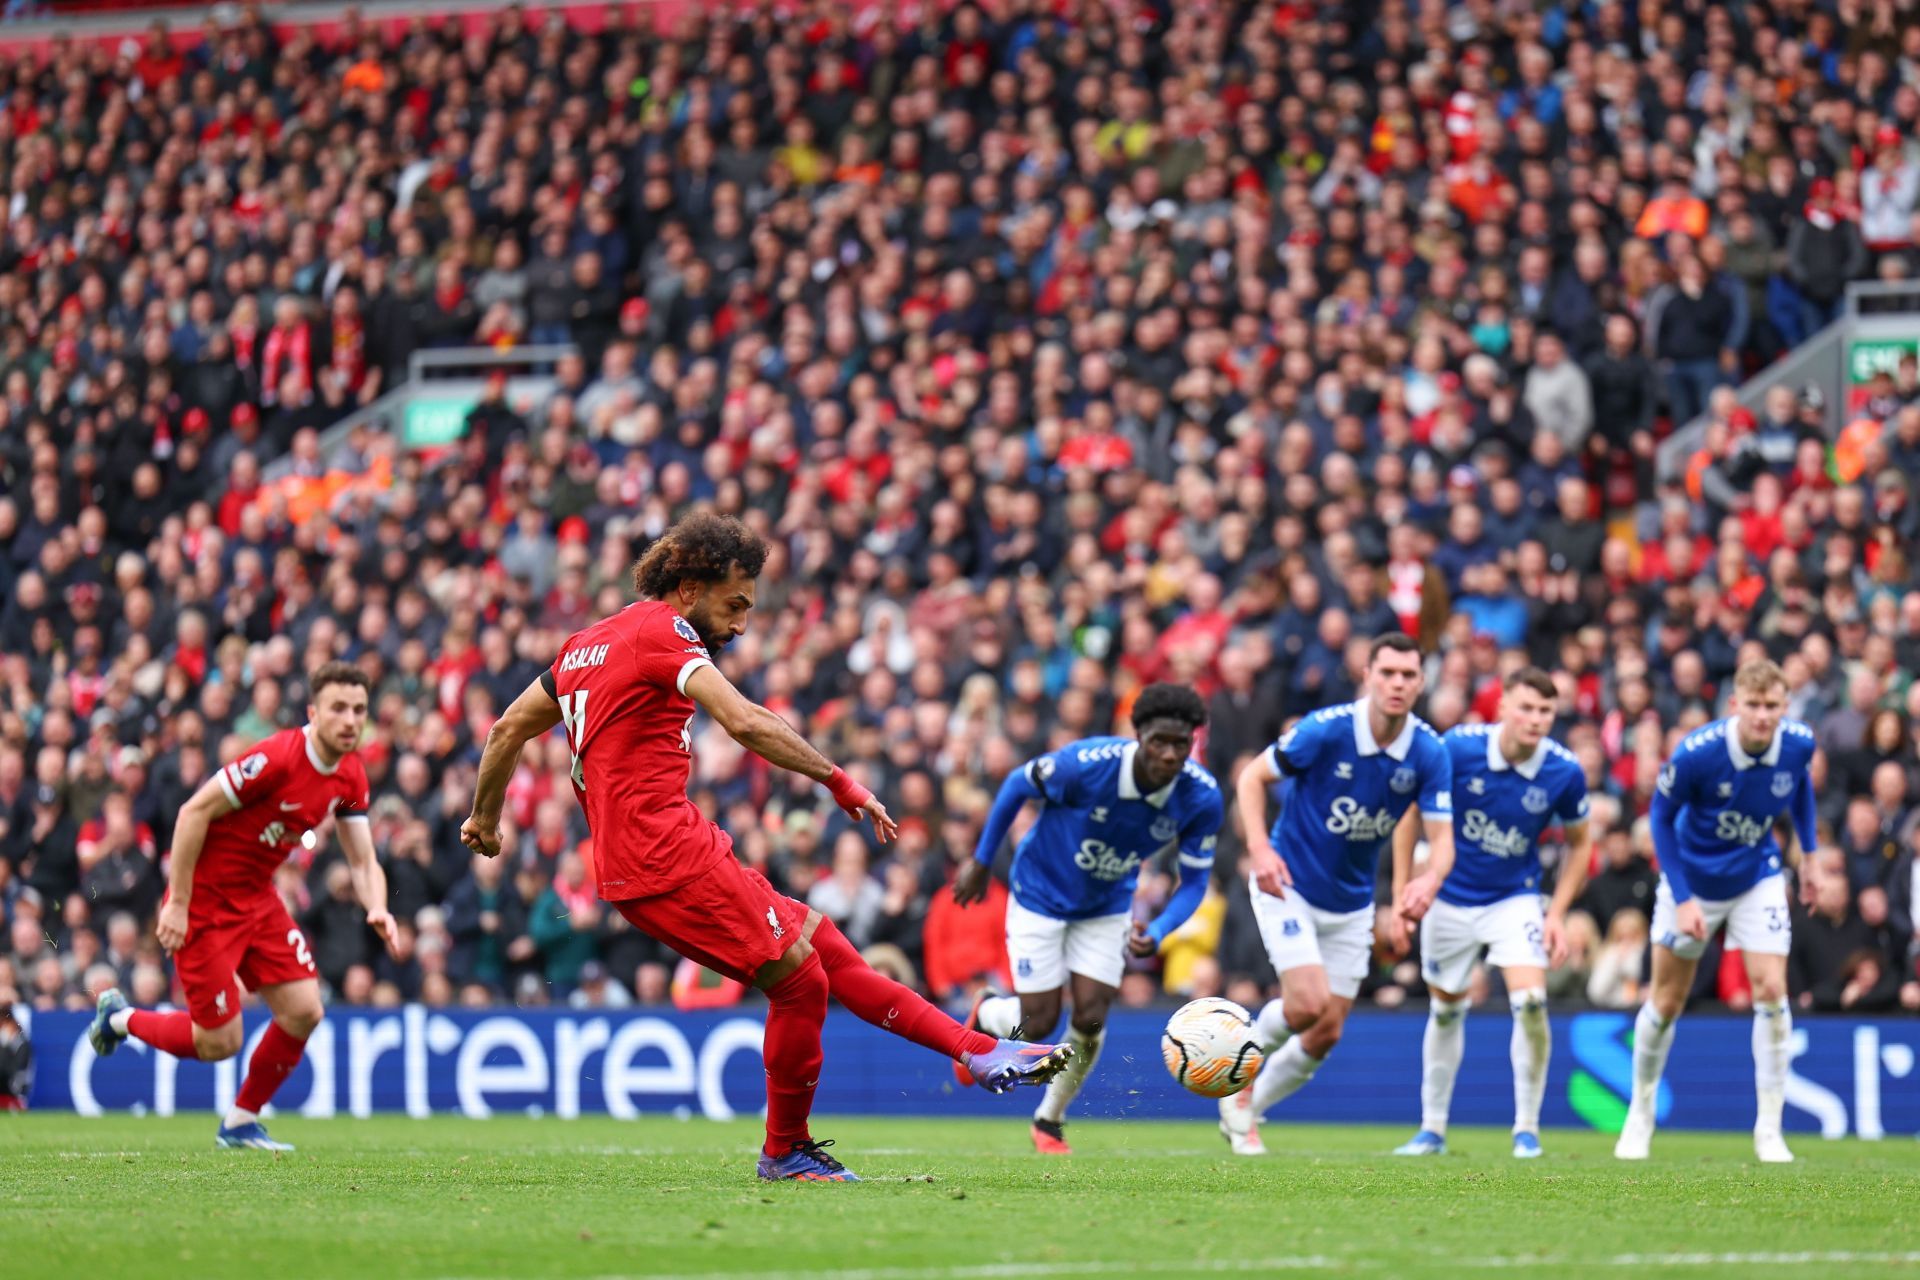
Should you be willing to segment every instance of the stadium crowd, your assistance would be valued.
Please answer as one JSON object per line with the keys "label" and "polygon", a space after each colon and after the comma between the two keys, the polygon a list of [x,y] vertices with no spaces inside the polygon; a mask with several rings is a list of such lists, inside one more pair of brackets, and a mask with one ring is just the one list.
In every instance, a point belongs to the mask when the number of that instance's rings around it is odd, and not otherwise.
{"label": "stadium crowd", "polygon": [[[1795,933],[1794,998],[1816,1009],[1920,1009],[1912,946],[1920,793],[1920,595],[1911,552],[1920,521],[1920,376],[1906,364],[1839,439],[1789,390],[1755,422],[1722,389],[1823,325],[1852,277],[1909,278],[1920,263],[1920,18],[1893,0],[1835,5],[1120,4],[1002,0],[898,25],[807,2],[653,32],[620,12],[593,38],[504,11],[470,34],[422,21],[394,43],[349,19],[340,39],[278,38],[251,12],[180,52],[162,40],[0,62],[0,165],[9,199],[0,281],[0,999],[79,1009],[114,982],[142,1006],[167,998],[171,973],[151,934],[173,814],[215,766],[304,714],[303,672],[343,655],[374,678],[373,826],[406,944],[398,962],[374,945],[328,831],[280,879],[334,1000],[607,1004],[738,999],[597,904],[561,736],[532,751],[509,796],[510,858],[470,860],[458,840],[486,727],[579,625],[624,605],[634,555],[694,503],[743,515],[774,540],[752,631],[721,659],[725,673],[874,785],[903,825],[898,846],[873,848],[811,783],[771,773],[709,725],[696,726],[695,793],[750,863],[833,918],[879,963],[946,998],[1004,967],[1004,890],[964,912],[943,891],[1003,775],[1033,753],[1122,723],[1130,691],[1155,678],[1192,682],[1211,703],[1204,760],[1223,779],[1302,711],[1350,697],[1368,637],[1402,627],[1430,654],[1425,716],[1439,729],[1493,712],[1502,672],[1531,659],[1556,672],[1566,740],[1595,788],[1596,868],[1554,998],[1629,1008],[1641,998],[1654,870],[1645,814],[1658,767],[1679,734],[1719,712],[1735,664],[1762,651],[1786,664],[1794,713],[1820,734],[1825,849]],[[371,425],[328,451],[318,433],[396,383],[420,348],[572,343],[552,394],[523,414],[495,379],[452,451],[424,456]],[[1270,982],[1228,835],[1209,900],[1160,957],[1128,974],[1124,999],[1222,991],[1252,1005]],[[1681,476],[1656,473],[1656,440],[1705,412],[1707,439]],[[1381,1005],[1420,996],[1417,967],[1383,958],[1368,992]],[[1742,1003],[1741,967],[1707,963],[1702,996]]]}

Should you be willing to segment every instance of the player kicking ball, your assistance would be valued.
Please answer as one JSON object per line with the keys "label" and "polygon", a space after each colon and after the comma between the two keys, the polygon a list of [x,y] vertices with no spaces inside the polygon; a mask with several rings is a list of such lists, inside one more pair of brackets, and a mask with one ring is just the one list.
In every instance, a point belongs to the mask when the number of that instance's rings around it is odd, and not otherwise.
{"label": "player kicking ball", "polygon": [[814,749],[776,714],[748,700],[720,673],[711,658],[745,629],[767,553],[766,544],[738,520],[702,512],[682,520],[652,545],[633,569],[639,602],[571,636],[550,668],[509,707],[489,733],[462,839],[475,852],[494,857],[500,850],[498,822],[507,786],[525,743],[563,724],[572,752],[572,782],[592,832],[597,892],[637,928],[695,962],[764,991],[769,1002],[763,1051],[768,1087],[766,1140],[757,1173],[765,1180],[858,1181],[809,1131],[809,1114],[823,1059],[821,1035],[829,994],[866,1021],[963,1063],[990,1092],[1046,1083],[1071,1059],[1071,1047],[1000,1040],[965,1028],[909,989],[873,970],[830,919],[773,890],[763,876],[736,860],[729,836],[701,814],[687,796],[694,714],[703,709],[738,742],[771,763],[823,782],[849,818],[872,821],[882,842],[895,835],[895,823],[870,792]]}
{"label": "player kicking ball", "polygon": [[[1734,678],[1733,717],[1704,726],[1685,738],[1660,776],[1649,815],[1661,873],[1651,932],[1654,945],[1650,998],[1637,1015],[1634,1032],[1632,1100],[1614,1155],[1623,1161],[1648,1159],[1655,1124],[1658,1089],[1674,1033],[1708,938],[1725,925],[1728,945],[1742,952],[1754,995],[1752,1045],[1757,1099],[1754,1147],[1761,1163],[1788,1163],[1794,1159],[1781,1134],[1784,1095],[1791,1056],[1792,1024],[1785,979],[1792,932],[1782,868],[1784,853],[1773,832],[1783,814],[1790,816],[1799,849],[1790,861],[1796,866],[1816,847],[1816,804],[1810,768],[1817,742],[1808,726],[1783,718],[1788,687],[1782,669],[1769,660],[1742,664]],[[1802,893],[1810,896],[1811,882],[1803,877]]]}
{"label": "player kicking ball", "polygon": [[217,1146],[285,1152],[294,1148],[269,1137],[258,1116],[299,1062],[323,1011],[311,950],[271,884],[274,872],[309,832],[334,815],[355,891],[371,925],[391,949],[396,941],[384,873],[376,857],[367,816],[369,785],[357,747],[367,718],[370,683],[364,672],[345,662],[328,662],[311,675],[307,726],[273,734],[215,773],[188,801],[178,814],[170,857],[169,891],[156,924],[158,941],[172,954],[189,1008],[166,1012],[131,1009],[118,989],[102,993],[88,1037],[97,1054],[110,1055],[130,1036],[179,1058],[213,1062],[233,1058],[243,1048],[242,985],[258,993],[272,1014],[232,1107],[216,1134]]}
{"label": "player kicking ball", "polygon": [[[1256,1031],[1267,1057],[1252,1087],[1221,1101],[1221,1128],[1236,1155],[1265,1154],[1256,1121],[1266,1110],[1306,1085],[1337,1043],[1369,966],[1374,934],[1374,884],[1378,859],[1410,805],[1418,805],[1430,850],[1428,869],[1398,890],[1394,910],[1410,922],[1424,917],[1453,861],[1451,760],[1437,733],[1411,712],[1424,682],[1418,645],[1404,634],[1376,638],[1370,648],[1361,700],[1314,712],[1241,770],[1236,781],[1236,797],[1248,851],[1253,909],[1270,961],[1281,979],[1282,999],[1268,1003],[1256,1018]],[[1269,787],[1282,780],[1280,813],[1269,834],[1265,821]]]}
{"label": "player kicking ball", "polygon": [[[1394,1153],[1403,1156],[1444,1155],[1451,1098],[1463,1054],[1468,981],[1483,952],[1504,975],[1514,1022],[1510,1041],[1515,1107],[1512,1153],[1518,1159],[1541,1155],[1538,1131],[1551,1047],[1546,1007],[1546,970],[1567,958],[1566,914],[1584,886],[1591,849],[1585,774],[1575,757],[1547,735],[1556,714],[1557,692],[1548,673],[1529,666],[1507,681],[1496,725],[1456,727],[1442,738],[1453,767],[1455,862],[1421,928],[1422,968],[1431,998],[1424,1039],[1420,1131]],[[1555,824],[1563,828],[1567,849],[1551,904],[1542,915],[1539,840]],[[1410,818],[1396,830],[1393,853],[1395,886],[1409,879],[1418,832]],[[1406,951],[1406,921],[1396,915],[1391,922],[1395,952]]]}
{"label": "player kicking ball", "polygon": [[[1007,916],[1007,939],[1016,995],[981,997],[967,1023],[995,1037],[1051,1036],[1060,1016],[1063,988],[1071,981],[1070,1063],[1049,1085],[1030,1126],[1033,1145],[1040,1154],[1070,1155],[1064,1135],[1065,1114],[1102,1051],[1107,1015],[1129,955],[1148,957],[1194,912],[1205,893],[1224,810],[1218,783],[1190,757],[1196,733],[1207,721],[1205,705],[1192,688],[1157,683],[1140,692],[1130,713],[1139,738],[1100,737],[1077,741],[1015,769],[1001,786],[972,859],[952,885],[954,900],[964,906],[985,897],[993,859],[1019,812],[1030,800],[1042,803],[1038,818],[1017,848],[1011,872],[1012,897]],[[1132,920],[1131,906],[1140,867],[1151,858],[1178,850],[1178,887],[1150,925]],[[973,1082],[964,1064],[955,1064],[961,1084]]]}

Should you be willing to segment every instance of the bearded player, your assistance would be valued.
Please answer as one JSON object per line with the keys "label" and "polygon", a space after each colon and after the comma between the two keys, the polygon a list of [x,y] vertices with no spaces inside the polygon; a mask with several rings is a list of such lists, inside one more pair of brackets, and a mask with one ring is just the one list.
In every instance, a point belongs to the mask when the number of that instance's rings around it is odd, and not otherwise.
{"label": "bearded player", "polygon": [[323,1016],[312,953],[271,884],[274,872],[306,835],[334,816],[356,893],[371,926],[392,950],[396,939],[384,873],[377,861],[367,815],[369,784],[357,747],[367,718],[370,681],[348,662],[329,662],[311,676],[307,726],[283,730],[249,749],[203,784],[178,814],[170,857],[169,890],[157,923],[157,939],[173,955],[187,1010],[133,1010],[117,989],[102,993],[88,1037],[98,1055],[112,1054],[130,1036],[179,1058],[213,1062],[233,1058],[243,1048],[242,986],[259,994],[272,1014],[232,1107],[216,1134],[217,1146],[291,1152],[292,1146],[271,1139],[257,1117],[301,1059],[306,1041]]}
{"label": "bearded player", "polygon": [[958,1061],[990,1092],[1046,1083],[1072,1058],[1071,1047],[1027,1044],[968,1030],[904,986],[874,971],[830,919],[781,894],[734,857],[728,834],[703,817],[687,796],[693,715],[702,709],[733,738],[771,763],[822,781],[849,818],[872,821],[882,842],[896,834],[895,822],[869,791],[816,751],[776,714],[748,700],[718,671],[711,656],[744,631],[767,550],[760,538],[737,520],[703,512],[686,518],[653,544],[633,569],[639,602],[569,638],[552,666],[509,707],[488,735],[463,842],[485,857],[499,852],[498,822],[506,787],[525,743],[563,724],[573,755],[572,781],[592,832],[597,892],[637,928],[700,964],[763,990],[769,1002],[763,1053],[768,1081],[767,1132],[757,1174],[765,1180],[858,1181],[810,1135],[808,1119],[823,1058],[821,1032],[829,995],[869,1022]]}

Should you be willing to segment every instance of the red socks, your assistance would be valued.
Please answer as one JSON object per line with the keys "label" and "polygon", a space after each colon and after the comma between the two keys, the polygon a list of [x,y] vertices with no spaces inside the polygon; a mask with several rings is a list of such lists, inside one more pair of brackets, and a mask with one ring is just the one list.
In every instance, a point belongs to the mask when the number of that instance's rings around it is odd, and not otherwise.
{"label": "red socks", "polygon": [[305,1041],[291,1036],[276,1023],[270,1023],[249,1063],[247,1073],[236,1099],[236,1107],[257,1114],[270,1102],[275,1093],[298,1064],[303,1054]]}
{"label": "red socks", "polygon": [[193,1037],[193,1025],[190,1012],[183,1010],[164,1012],[145,1010],[135,1010],[130,1013],[127,1026],[129,1034],[158,1049],[179,1058],[194,1060],[198,1057]]}
{"label": "red socks", "polygon": [[811,942],[823,962],[833,997],[862,1019],[924,1047],[956,1060],[968,1053],[982,1053],[993,1049],[998,1041],[982,1032],[970,1031],[916,993],[871,968],[831,920],[822,918]]}
{"label": "red socks", "polygon": [[770,1001],[762,1050],[768,1091],[765,1154],[776,1157],[785,1155],[795,1143],[809,1139],[808,1120],[823,1061],[821,1033],[828,1001],[828,980],[817,954],[765,993]]}

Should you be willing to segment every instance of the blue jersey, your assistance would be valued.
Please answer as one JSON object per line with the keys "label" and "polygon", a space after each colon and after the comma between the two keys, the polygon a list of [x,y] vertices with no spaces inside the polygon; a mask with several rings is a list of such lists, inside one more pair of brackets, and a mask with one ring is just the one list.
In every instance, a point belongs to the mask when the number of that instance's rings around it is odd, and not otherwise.
{"label": "blue jersey", "polygon": [[1552,825],[1575,826],[1588,820],[1589,803],[1585,772],[1573,755],[1558,743],[1545,738],[1526,761],[1512,763],[1501,753],[1499,725],[1460,726],[1448,732],[1443,739],[1451,760],[1456,806],[1454,828],[1457,859],[1437,895],[1441,900],[1462,907],[1482,906],[1540,890],[1542,875],[1538,844],[1542,836]]}
{"label": "blue jersey", "polygon": [[1768,748],[1757,757],[1750,756],[1739,743],[1735,719],[1708,724],[1686,736],[1659,778],[1650,816],[1658,860],[1678,904],[1696,895],[1715,901],[1729,900],[1781,871],[1782,857],[1773,829],[1781,816],[1790,812],[1803,854],[1816,847],[1815,799],[1809,766],[1817,745],[1812,731],[1799,721],[1783,720]]}
{"label": "blue jersey", "polygon": [[1451,817],[1451,761],[1438,733],[1410,714],[1401,733],[1389,744],[1375,742],[1365,699],[1316,711],[1295,725],[1269,752],[1270,763],[1282,779],[1281,810],[1271,833],[1272,844],[1291,872],[1294,890],[1310,905],[1328,912],[1353,912],[1372,905],[1378,858],[1409,805],[1417,801],[1424,817],[1437,820]]}
{"label": "blue jersey", "polygon": [[[1151,795],[1139,792],[1134,773],[1135,739],[1087,738],[1031,761],[1015,776],[1044,802],[1038,817],[1016,850],[1010,876],[1012,895],[1024,908],[1059,920],[1083,919],[1129,912],[1141,865],[1161,853],[1179,849],[1180,878],[1196,906],[1210,870],[1225,808],[1218,784],[1209,772],[1189,759],[1173,781]],[[1160,939],[1186,919],[1168,920],[1166,912],[1150,929]]]}

